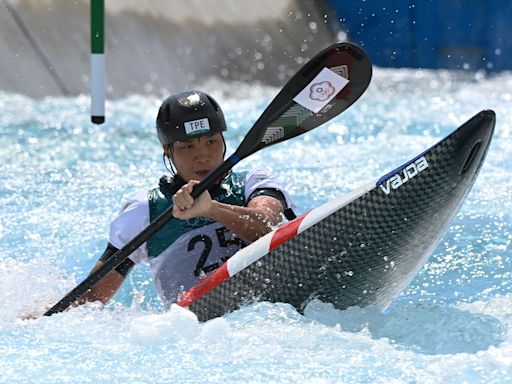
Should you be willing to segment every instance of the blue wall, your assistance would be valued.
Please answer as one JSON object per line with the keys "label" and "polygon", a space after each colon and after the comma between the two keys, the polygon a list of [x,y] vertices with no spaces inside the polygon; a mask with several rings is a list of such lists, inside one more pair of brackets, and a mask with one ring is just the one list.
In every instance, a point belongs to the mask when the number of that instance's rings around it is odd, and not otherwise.
{"label": "blue wall", "polygon": [[483,69],[490,71],[499,71],[512,68],[512,0],[330,0],[329,2],[342,29],[346,31],[349,40],[362,46],[370,56],[375,65],[397,67],[454,68],[474,70]]}

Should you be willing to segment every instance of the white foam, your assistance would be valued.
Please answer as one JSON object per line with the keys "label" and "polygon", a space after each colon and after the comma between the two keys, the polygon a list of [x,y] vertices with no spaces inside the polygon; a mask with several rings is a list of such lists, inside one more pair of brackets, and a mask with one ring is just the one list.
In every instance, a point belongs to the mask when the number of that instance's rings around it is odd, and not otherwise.
{"label": "white foam", "polygon": [[199,332],[199,323],[196,315],[186,309],[173,304],[168,312],[161,314],[152,314],[139,317],[135,319],[131,322],[130,335],[132,342],[141,345],[150,345],[169,344],[176,343],[180,341],[189,342],[197,336]]}
{"label": "white foam", "polygon": [[[105,382],[115,380],[126,382],[248,382],[335,382],[506,383],[512,376],[512,322],[510,290],[511,203],[509,174],[512,170],[512,116],[510,106],[511,73],[476,81],[445,71],[390,70],[377,68],[370,89],[357,103],[337,119],[302,136],[249,156],[235,171],[262,165],[285,179],[299,206],[298,213],[312,208],[390,170],[430,146],[481,109],[494,108],[499,120],[488,158],[455,224],[407,292],[384,314],[370,309],[339,311],[327,306],[307,307],[305,317],[286,304],[259,303],[203,324],[187,311],[176,307],[168,313],[145,312],[136,305],[131,310],[132,292],[143,292],[145,304],[155,297],[146,282],[150,275],[133,270],[114,304],[103,310],[92,304],[50,317],[27,321],[18,320],[21,313],[38,313],[65,293],[86,275],[105,247],[108,222],[126,196],[155,185],[164,170],[154,130],[154,117],[159,102],[153,97],[135,96],[107,103],[107,123],[99,128],[89,123],[88,97],[35,99],[0,92],[0,161],[2,168],[0,186],[0,371],[7,382]],[[226,136],[229,155],[278,89],[250,85],[238,86],[216,81],[206,85],[214,96],[220,95],[229,128]]]}
{"label": "white foam", "polygon": [[0,323],[10,323],[19,318],[36,318],[42,315],[45,311],[61,294],[63,286],[72,286],[74,283],[74,279],[61,280],[60,274],[61,272],[57,266],[53,265],[47,260],[37,259],[26,262],[22,262],[10,259],[0,259]]}

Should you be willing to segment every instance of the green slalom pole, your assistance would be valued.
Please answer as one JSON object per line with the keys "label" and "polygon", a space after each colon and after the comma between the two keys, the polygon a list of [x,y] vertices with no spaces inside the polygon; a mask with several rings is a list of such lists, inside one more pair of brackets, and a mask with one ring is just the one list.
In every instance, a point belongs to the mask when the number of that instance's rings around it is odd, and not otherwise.
{"label": "green slalom pole", "polygon": [[104,0],[90,0],[91,42],[91,121],[95,124],[102,124],[105,120],[105,68],[104,45]]}

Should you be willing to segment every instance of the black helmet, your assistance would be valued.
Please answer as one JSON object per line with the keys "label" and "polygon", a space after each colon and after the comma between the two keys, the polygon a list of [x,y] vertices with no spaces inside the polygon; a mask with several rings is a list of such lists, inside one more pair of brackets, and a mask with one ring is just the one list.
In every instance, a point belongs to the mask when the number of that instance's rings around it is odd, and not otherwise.
{"label": "black helmet", "polygon": [[212,97],[205,93],[198,91],[189,91],[171,96],[163,101],[158,113],[156,121],[156,126],[159,139],[162,145],[168,145],[178,141],[183,141],[195,137],[221,132],[226,130],[226,124],[223,113],[219,105]]}

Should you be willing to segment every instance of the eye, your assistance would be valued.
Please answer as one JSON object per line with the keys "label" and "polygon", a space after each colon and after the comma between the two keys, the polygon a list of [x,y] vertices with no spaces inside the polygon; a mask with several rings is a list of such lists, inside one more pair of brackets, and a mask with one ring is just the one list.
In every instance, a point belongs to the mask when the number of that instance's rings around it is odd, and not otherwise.
{"label": "eye", "polygon": [[187,150],[192,149],[193,145],[190,143],[182,143],[177,145],[177,149],[182,150]]}

